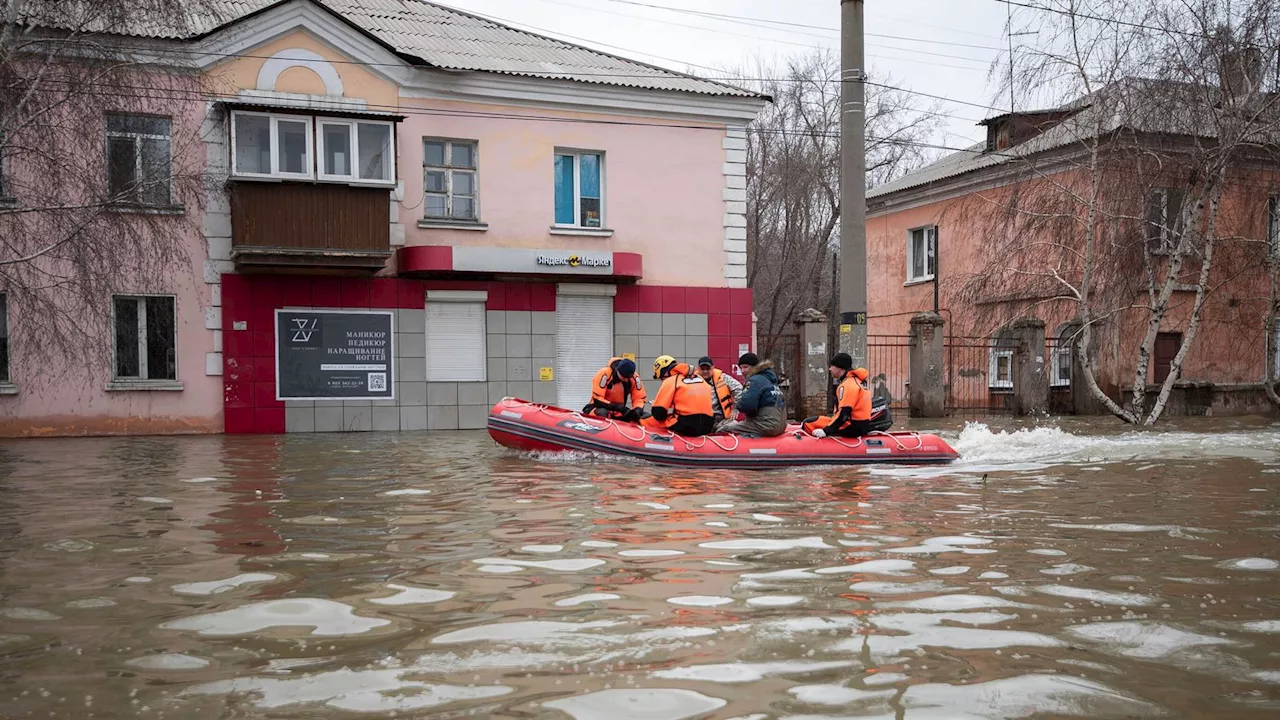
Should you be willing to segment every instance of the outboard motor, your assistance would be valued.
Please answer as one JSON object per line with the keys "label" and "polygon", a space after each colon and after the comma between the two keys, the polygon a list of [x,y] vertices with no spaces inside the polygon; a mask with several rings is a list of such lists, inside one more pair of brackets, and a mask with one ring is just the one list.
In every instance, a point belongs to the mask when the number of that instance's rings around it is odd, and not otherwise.
{"label": "outboard motor", "polygon": [[889,400],[886,396],[873,397],[871,412],[870,424],[872,431],[886,432],[892,427],[893,421],[892,414],[889,405]]}

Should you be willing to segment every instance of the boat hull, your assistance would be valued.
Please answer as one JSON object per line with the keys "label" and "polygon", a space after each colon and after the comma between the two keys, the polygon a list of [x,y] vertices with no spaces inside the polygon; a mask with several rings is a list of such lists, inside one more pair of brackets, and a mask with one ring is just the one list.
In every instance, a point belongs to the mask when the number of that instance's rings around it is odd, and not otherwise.
{"label": "boat hull", "polygon": [[647,430],[637,425],[592,417],[560,408],[508,398],[494,405],[489,414],[488,429],[491,436],[500,445],[522,451],[559,451],[572,450],[616,455],[644,460],[655,464],[684,467],[761,469],[793,466],[885,464],[946,464],[958,458],[958,453],[937,435],[917,433],[876,433],[861,439],[828,438],[818,439],[801,432],[798,425],[790,426],[788,432],[776,438],[745,438],[728,434],[693,438]]}

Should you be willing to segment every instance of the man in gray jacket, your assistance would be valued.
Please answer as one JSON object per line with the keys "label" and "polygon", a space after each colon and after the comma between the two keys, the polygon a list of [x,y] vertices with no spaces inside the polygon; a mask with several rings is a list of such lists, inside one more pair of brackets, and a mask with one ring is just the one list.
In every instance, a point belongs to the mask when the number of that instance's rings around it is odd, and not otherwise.
{"label": "man in gray jacket", "polygon": [[784,396],[777,386],[777,377],[773,370],[773,363],[767,360],[762,362],[753,352],[741,355],[738,365],[747,381],[746,386],[736,404],[736,409],[746,416],[746,420],[725,424],[717,432],[737,434],[750,437],[772,437],[782,435],[786,430],[787,425]]}

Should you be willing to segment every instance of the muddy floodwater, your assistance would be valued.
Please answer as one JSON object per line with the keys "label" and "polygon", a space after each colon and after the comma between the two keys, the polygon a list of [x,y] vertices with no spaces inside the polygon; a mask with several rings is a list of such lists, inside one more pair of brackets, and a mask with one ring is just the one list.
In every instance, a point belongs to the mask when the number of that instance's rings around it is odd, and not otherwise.
{"label": "muddy floodwater", "polygon": [[683,471],[587,456],[522,456],[495,446],[484,433],[38,440],[0,443],[0,718],[234,718],[473,717],[562,719],[801,718],[1280,718],[1280,424],[1217,419],[1135,434],[1102,421],[1022,429],[955,423],[945,433],[964,457],[946,468],[804,469],[792,472]]}

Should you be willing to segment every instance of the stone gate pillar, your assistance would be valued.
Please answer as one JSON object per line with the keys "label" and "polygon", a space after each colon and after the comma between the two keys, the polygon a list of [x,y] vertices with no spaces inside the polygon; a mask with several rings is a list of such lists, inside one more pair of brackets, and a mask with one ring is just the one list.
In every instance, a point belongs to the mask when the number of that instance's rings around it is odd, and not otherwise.
{"label": "stone gate pillar", "polygon": [[1013,378],[1013,411],[1017,415],[1045,414],[1049,408],[1049,382],[1045,354],[1045,326],[1043,321],[1035,318],[1024,318],[1012,322],[1009,327],[1017,346],[1013,358],[1012,372]]}
{"label": "stone gate pillar", "polygon": [[827,392],[830,381],[828,371],[828,350],[826,346],[828,327],[828,318],[821,312],[811,308],[799,313],[796,319],[797,324],[802,368],[798,380],[800,384],[797,396],[799,400],[798,416],[802,418],[824,414],[827,410]]}
{"label": "stone gate pillar", "polygon": [[909,413],[911,417],[943,417],[945,412],[944,353],[944,320],[939,314],[927,312],[916,315],[911,321],[911,344],[909,354]]}

